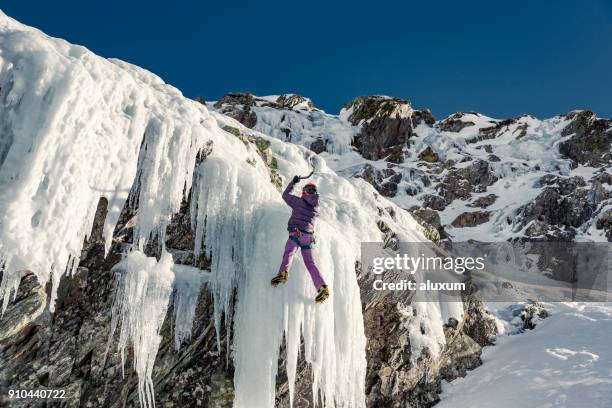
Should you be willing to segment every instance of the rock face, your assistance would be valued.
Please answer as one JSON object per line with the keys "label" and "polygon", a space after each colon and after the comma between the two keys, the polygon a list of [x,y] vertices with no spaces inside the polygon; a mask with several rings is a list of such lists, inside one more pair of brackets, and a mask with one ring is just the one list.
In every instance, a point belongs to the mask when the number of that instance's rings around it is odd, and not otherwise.
{"label": "rock face", "polygon": [[439,161],[439,155],[435,152],[433,150],[429,145],[427,148],[420,153],[419,152],[418,159],[430,163],[434,163]]}
{"label": "rock face", "polygon": [[566,115],[566,118],[572,122],[562,131],[563,136],[571,136],[569,139],[561,143],[559,147],[560,152],[566,157],[572,160],[575,166],[579,164],[590,166],[598,166],[611,163],[612,157],[612,152],[609,150],[612,143],[612,120],[598,119],[594,113],[590,111],[577,111]]}
{"label": "rock face", "polygon": [[327,151],[327,141],[322,139],[318,139],[311,143],[311,144],[309,148],[314,152],[317,154]]}
{"label": "rock face", "polygon": [[488,194],[488,195],[481,197],[480,197],[472,202],[472,203],[468,204],[469,206],[474,207],[486,208],[493,204],[496,200],[498,196],[494,194]]}
{"label": "rock face", "polygon": [[423,206],[426,208],[430,208],[434,210],[441,211],[445,210],[446,204],[447,204],[445,199],[437,195],[428,194],[423,196]]}
{"label": "rock face", "polygon": [[[467,127],[474,126],[475,124],[473,121],[463,118],[467,115],[463,112],[458,112],[441,121],[436,125],[439,130],[446,132],[451,132],[456,133],[462,130]],[[471,114],[478,115],[476,112],[468,112]]]}
{"label": "rock face", "polygon": [[396,172],[393,168],[389,167],[379,170],[368,164],[361,169],[359,173],[353,176],[364,179],[374,186],[377,191],[382,195],[386,197],[392,197],[396,195],[398,190],[398,184],[402,178],[402,174]]}
{"label": "rock face", "polygon": [[[70,407],[86,406],[133,407],[139,406],[131,353],[127,354],[124,366],[115,348],[117,338],[108,340],[112,325],[111,313],[117,280],[110,268],[120,260],[120,250],[125,241],[131,239],[130,220],[133,213],[125,209],[113,246],[105,259],[101,235],[92,234],[93,239],[86,244],[77,274],[74,278],[63,278],[54,315],[46,309],[47,296],[32,274],[24,274],[15,302],[10,305],[0,324],[0,386],[15,388],[52,387],[66,389],[68,398],[64,403]],[[435,361],[425,356],[411,363],[410,339],[406,326],[412,315],[404,304],[393,301],[364,305],[365,330],[368,341],[367,355],[368,359],[367,396],[368,407],[405,407],[404,399],[410,401],[410,407],[428,407],[438,399],[441,379],[452,380],[480,364],[480,345],[466,333],[466,327],[480,327],[481,323],[468,315],[469,321],[451,323],[445,330],[448,345],[440,360]],[[233,367],[226,357],[226,333],[222,331],[222,350],[218,350],[213,320],[213,300],[204,289],[198,303],[191,340],[183,344],[181,350],[175,350],[172,324],[173,310],[169,308],[161,333],[163,339],[156,358],[153,376],[157,406],[172,407],[193,406],[216,407],[231,407],[233,402]],[[193,264],[193,232],[190,228],[188,208],[186,204],[169,225],[167,244],[177,259]],[[298,370],[295,401],[295,407],[312,407],[312,395],[308,368],[302,361]],[[287,378],[281,369],[278,379],[278,407],[286,407],[288,402]],[[195,261],[203,268],[209,267],[209,262]],[[100,208],[96,219],[103,219],[104,213]],[[37,402],[29,402],[22,406],[35,407]],[[121,376],[123,366],[127,377]]]}
{"label": "rock face", "polygon": [[[71,278],[64,276],[61,282],[54,315],[49,312],[47,295],[31,274],[24,274],[15,303],[11,303],[0,323],[0,354],[0,387],[35,389],[45,387],[65,389],[67,398],[62,406],[139,406],[136,386],[137,382],[131,353],[127,354],[123,365],[116,350],[117,338],[109,338],[112,326],[111,318],[117,281],[111,269],[121,258],[122,245],[131,240],[130,220],[134,213],[128,208],[123,210],[109,255],[104,258],[104,246],[100,227],[105,216],[105,203],[101,202],[98,208],[94,230],[84,248],[77,275]],[[213,301],[206,291],[202,291],[197,308],[191,341],[179,350],[175,350],[172,324],[173,310],[169,309],[161,332],[163,339],[159,349],[153,374],[158,406],[201,406],[232,407],[232,370],[218,354],[212,316]],[[187,204],[169,225],[167,245],[177,260],[187,260],[206,267],[206,263],[193,259],[194,234],[191,230]],[[22,406],[39,406],[35,400],[31,400]],[[22,316],[19,322],[14,321],[14,316]],[[125,377],[121,374],[124,367]]]}
{"label": "rock face", "polygon": [[474,227],[489,221],[490,213],[485,211],[477,211],[475,212],[465,212],[461,214],[452,222],[452,226],[460,228],[467,227]]}
{"label": "rock face", "polygon": [[356,126],[361,124],[361,129],[353,140],[353,144],[363,157],[370,160],[377,160],[384,159],[390,162],[399,163],[403,162],[403,151],[407,144],[408,139],[412,136],[414,127],[421,123],[433,126],[434,120],[429,111],[414,111],[409,101],[400,99],[381,96],[358,97],[346,105],[343,110],[350,113],[347,121]]}
{"label": "rock face", "polygon": [[413,206],[409,210],[417,222],[425,228],[425,236],[433,242],[438,242],[442,239],[449,238],[441,223],[440,217],[438,212],[434,210],[426,208],[422,208],[418,206]]}
{"label": "rock face", "polygon": [[607,239],[612,242],[612,209],[606,211],[598,218],[596,226],[599,229],[603,229],[605,232]]}
{"label": "rock face", "polygon": [[585,180],[581,176],[566,178],[546,178],[542,183],[548,184],[533,201],[519,209],[517,216],[522,225],[528,225],[531,221],[531,225],[526,231],[526,235],[532,237],[546,235],[550,237],[562,238],[564,240],[573,238],[575,234],[575,228],[579,227],[592,218],[601,202],[610,198],[610,192],[604,189],[598,181],[587,187]]}
{"label": "rock face", "polygon": [[[392,408],[415,407],[429,407],[440,401],[438,396],[441,391],[441,380],[451,381],[466,375],[467,371],[480,365],[481,346],[477,340],[488,339],[497,332],[491,317],[486,315],[481,305],[475,299],[470,300],[469,295],[466,300],[467,310],[478,310],[480,314],[474,312],[466,314],[466,318],[461,322],[451,318],[444,329],[447,344],[440,358],[434,362],[426,350],[417,360],[411,357],[410,336],[406,326],[417,310],[401,303],[391,302],[379,302],[366,306],[364,313],[365,326],[368,343],[367,347],[368,371],[366,381],[367,407],[387,407]],[[473,339],[474,334],[481,336]]]}
{"label": "rock face", "polygon": [[255,99],[251,93],[229,93],[224,96],[213,105],[217,108],[224,114],[236,120],[249,128],[253,128],[257,122],[257,117],[251,108],[255,103]]}
{"label": "rock face", "polygon": [[295,94],[283,94],[278,97],[275,102],[277,106],[276,107],[273,103],[269,106],[275,107],[282,109],[293,109],[312,110],[316,109],[312,101],[309,99],[303,96]]}
{"label": "rock face", "polygon": [[448,174],[438,186],[438,192],[444,199],[447,204],[451,203],[455,199],[465,200],[471,197],[471,193],[480,193],[485,192],[488,186],[490,186],[498,180],[498,177],[494,175],[488,162],[482,160],[478,160],[467,167],[458,169],[451,169]]}

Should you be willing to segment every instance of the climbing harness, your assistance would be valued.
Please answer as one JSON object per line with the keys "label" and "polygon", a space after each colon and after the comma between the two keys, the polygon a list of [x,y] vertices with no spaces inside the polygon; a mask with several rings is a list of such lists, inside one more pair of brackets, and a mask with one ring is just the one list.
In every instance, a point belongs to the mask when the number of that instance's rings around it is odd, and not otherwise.
{"label": "climbing harness", "polygon": [[[315,243],[315,237],[313,233],[302,229],[296,226],[290,226],[286,229],[289,231],[289,238],[293,241],[302,249],[312,249]],[[302,245],[299,239],[303,234],[307,234],[311,236],[311,242],[306,245]]]}

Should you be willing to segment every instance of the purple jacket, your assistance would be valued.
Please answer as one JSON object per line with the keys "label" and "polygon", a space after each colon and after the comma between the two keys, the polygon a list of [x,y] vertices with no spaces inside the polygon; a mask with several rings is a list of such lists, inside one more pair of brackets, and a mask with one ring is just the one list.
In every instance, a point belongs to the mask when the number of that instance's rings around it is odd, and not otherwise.
{"label": "purple jacket", "polygon": [[304,231],[312,233],[314,229],[315,218],[319,215],[320,211],[319,202],[319,195],[317,194],[308,195],[304,197],[298,197],[291,194],[295,184],[291,181],[284,191],[282,195],[283,200],[292,208],[292,213],[287,226],[295,226]]}

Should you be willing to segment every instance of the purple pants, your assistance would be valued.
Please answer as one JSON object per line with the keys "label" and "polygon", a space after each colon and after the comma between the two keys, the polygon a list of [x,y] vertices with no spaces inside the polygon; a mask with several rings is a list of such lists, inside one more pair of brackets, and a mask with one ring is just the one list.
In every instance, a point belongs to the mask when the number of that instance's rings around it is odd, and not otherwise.
{"label": "purple pants", "polygon": [[[290,236],[287,241],[285,247],[281,265],[280,264],[279,272],[284,271],[289,271],[291,265],[298,248],[311,245],[312,243],[312,235],[305,233],[290,233]],[[314,261],[311,249],[302,248],[302,256],[306,267],[309,272],[315,287],[318,290],[325,283]],[[297,239],[300,245],[295,241]]]}

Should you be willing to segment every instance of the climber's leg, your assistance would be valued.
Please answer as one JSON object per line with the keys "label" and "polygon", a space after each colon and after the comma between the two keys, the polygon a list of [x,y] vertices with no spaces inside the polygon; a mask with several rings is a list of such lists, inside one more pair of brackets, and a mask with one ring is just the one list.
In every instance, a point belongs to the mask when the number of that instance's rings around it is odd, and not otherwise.
{"label": "climber's leg", "polygon": [[293,258],[297,250],[298,246],[296,242],[290,238],[288,238],[285,247],[281,263],[278,274],[271,280],[272,287],[282,283],[286,283],[288,279],[288,272],[290,268]]}
{"label": "climber's leg", "polygon": [[315,263],[313,258],[312,251],[308,246],[312,243],[312,237],[308,234],[303,234],[300,238],[300,243],[302,246],[302,255],[305,265],[309,272],[312,279],[314,286],[318,291],[321,286],[325,285],[325,282],[321,275],[321,274]]}

